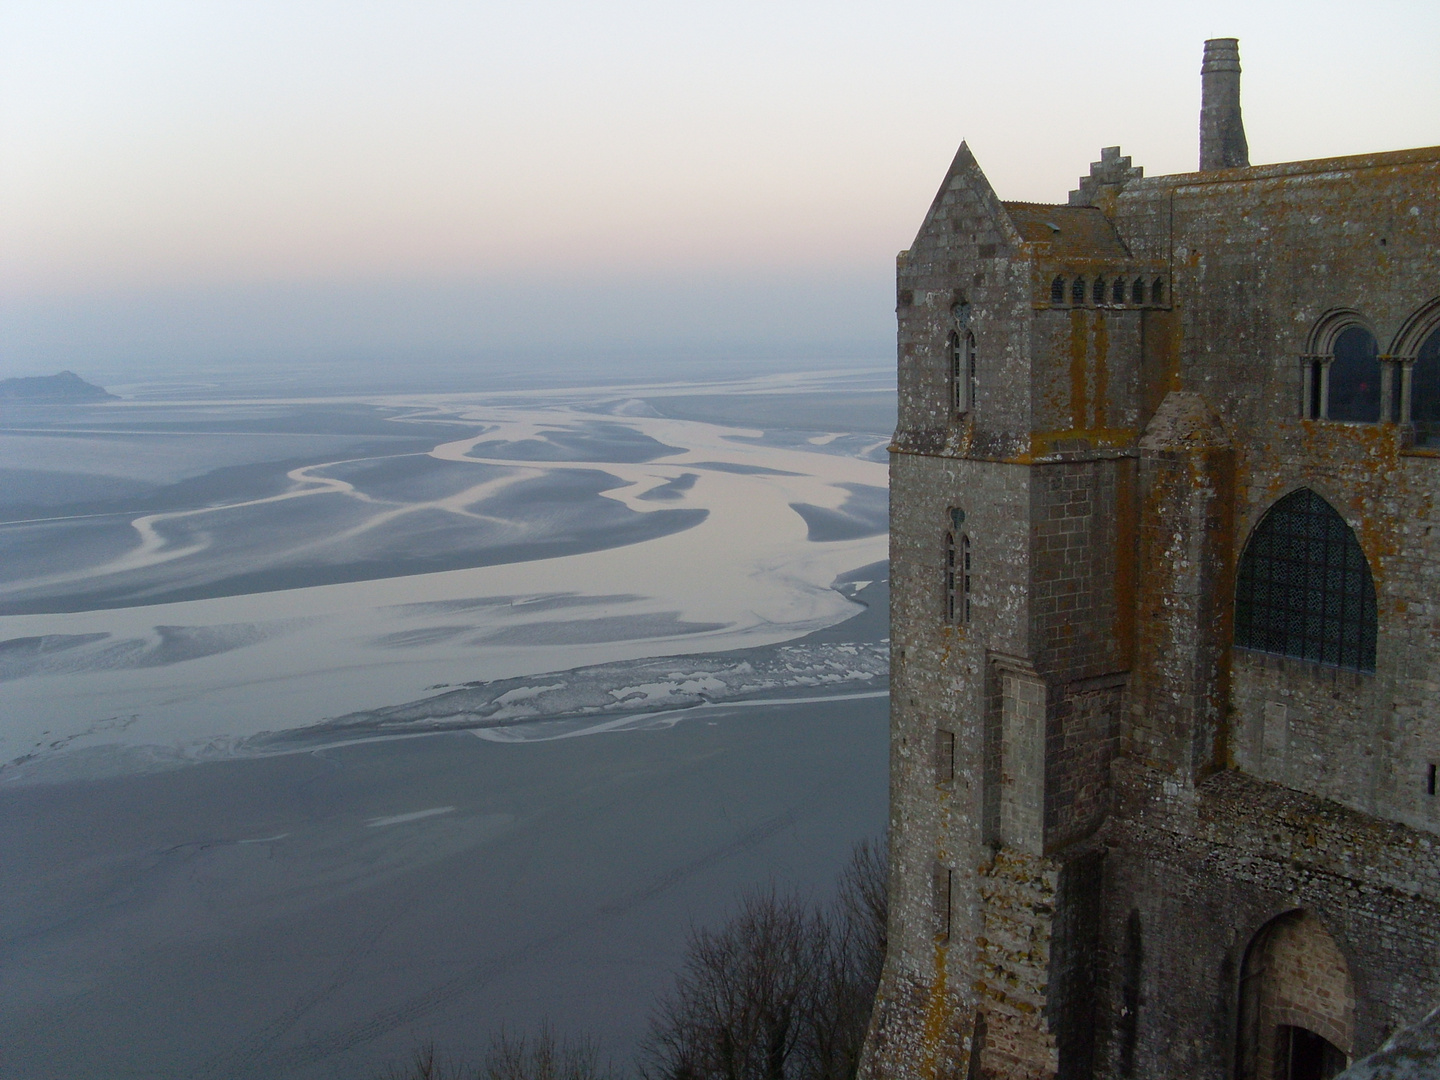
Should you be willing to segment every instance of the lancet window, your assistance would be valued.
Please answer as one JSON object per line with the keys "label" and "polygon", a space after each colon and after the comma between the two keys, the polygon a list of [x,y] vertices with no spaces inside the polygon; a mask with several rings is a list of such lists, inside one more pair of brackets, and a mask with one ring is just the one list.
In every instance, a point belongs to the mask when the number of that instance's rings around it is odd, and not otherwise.
{"label": "lancet window", "polygon": [[958,508],[949,510],[950,528],[945,535],[944,607],[946,622],[962,626],[970,621],[972,588],[971,565],[971,544],[968,535],[960,531],[965,519],[964,511]]}

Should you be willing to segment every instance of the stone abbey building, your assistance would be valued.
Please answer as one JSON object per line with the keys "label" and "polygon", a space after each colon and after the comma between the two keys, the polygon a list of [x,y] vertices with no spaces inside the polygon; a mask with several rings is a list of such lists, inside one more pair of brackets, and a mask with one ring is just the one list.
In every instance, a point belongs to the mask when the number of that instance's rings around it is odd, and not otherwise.
{"label": "stone abbey building", "polygon": [[1199,172],[1150,178],[1108,148],[1064,206],[1000,201],[963,144],[913,244],[898,260],[899,422],[892,450],[892,783],[890,952],[861,1073],[868,1078],[1181,1078],[1203,1080],[1324,1080],[1440,1000],[1440,147],[1251,167],[1240,116],[1237,42],[1206,43]]}

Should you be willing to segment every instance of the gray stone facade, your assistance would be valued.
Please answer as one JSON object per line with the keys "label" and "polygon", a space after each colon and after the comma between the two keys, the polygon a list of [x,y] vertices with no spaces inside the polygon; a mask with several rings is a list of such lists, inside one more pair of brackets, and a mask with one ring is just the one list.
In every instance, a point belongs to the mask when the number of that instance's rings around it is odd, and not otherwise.
{"label": "gray stone facade", "polygon": [[[1434,407],[1427,357],[1440,353],[1440,148],[1279,165],[1230,167],[1243,148],[1235,42],[1207,48],[1205,114],[1203,171],[1149,179],[1111,148],[1064,206],[1001,202],[963,144],[897,273],[899,415],[891,466],[892,703],[891,922],[887,963],[861,1074],[868,1078],[1230,1077],[1327,1076],[1373,1050],[1440,999],[1440,498],[1440,452],[1419,422]],[[1272,650],[1236,645],[1237,602],[1261,622],[1286,618],[1276,586],[1243,575],[1282,498],[1306,490],[1335,551],[1363,551],[1364,569],[1316,571],[1320,601],[1352,605],[1316,616],[1314,636],[1361,634],[1354,652],[1314,653],[1303,630]],[[1331,419],[1374,400],[1374,419]]]}

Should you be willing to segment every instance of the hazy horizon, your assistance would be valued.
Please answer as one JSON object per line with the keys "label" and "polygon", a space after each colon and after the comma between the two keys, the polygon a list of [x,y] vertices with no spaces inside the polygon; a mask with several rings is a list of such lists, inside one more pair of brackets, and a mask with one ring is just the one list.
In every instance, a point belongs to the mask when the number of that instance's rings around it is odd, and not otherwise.
{"label": "hazy horizon", "polygon": [[69,368],[102,381],[293,363],[346,370],[548,364],[578,371],[701,359],[884,359],[893,352],[893,255],[908,244],[958,143],[966,139],[1002,198],[1061,202],[1102,146],[1117,144],[1152,176],[1195,168],[1201,47],[1206,36],[1240,37],[1246,129],[1257,164],[1440,143],[1440,73],[1429,59],[1440,10],[1420,3],[1376,3],[1357,21],[1346,6],[1236,2],[1130,10],[1109,19],[1058,2],[1019,7],[923,2],[898,15],[877,6],[546,2],[519,9],[445,3],[14,3],[0,13],[0,378]]}

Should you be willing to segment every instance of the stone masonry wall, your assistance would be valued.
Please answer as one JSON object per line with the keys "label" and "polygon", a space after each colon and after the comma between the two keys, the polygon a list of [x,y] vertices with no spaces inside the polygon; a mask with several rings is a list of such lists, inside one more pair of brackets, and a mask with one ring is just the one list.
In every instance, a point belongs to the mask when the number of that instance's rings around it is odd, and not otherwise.
{"label": "stone masonry wall", "polygon": [[[1373,330],[1381,350],[1413,348],[1423,320],[1440,314],[1440,149],[1149,179],[1130,177],[1103,190],[1088,209],[1000,203],[963,145],[914,242],[897,263],[900,417],[892,452],[891,944],[862,1074],[877,1078],[1232,1077],[1245,1051],[1246,956],[1278,925],[1324,927],[1275,960],[1264,1023],[1305,1016],[1349,1053],[1363,1055],[1440,998],[1440,805],[1431,780],[1440,752],[1440,457],[1393,423],[1351,424],[1302,418],[1302,366],[1321,315],[1345,308]],[[1314,489],[1350,523],[1371,565],[1380,617],[1376,672],[1347,672],[1231,648],[1235,568],[1249,533],[1276,499],[1302,486]],[[971,541],[972,616],[946,620],[943,536],[957,526]],[[957,413],[950,396],[949,334],[975,334],[974,397]],[[1095,278],[1145,284],[1145,296],[1095,291]],[[1350,978],[1351,1006],[1338,1000],[1342,963]]]}
{"label": "stone masonry wall", "polygon": [[[1440,995],[1440,894],[1440,839],[1269,784],[1232,770],[1216,774],[1198,788],[1191,826],[1184,829],[1113,818],[1100,833],[1107,848],[1100,1015],[1096,1075],[1110,1077],[1188,1076],[1203,1080],[1230,1080],[1239,1050],[1240,980],[1247,949],[1272,918],[1302,908],[1316,914],[1333,938],[1354,980],[1355,1004],[1352,1055],[1370,1053],[1395,1029],[1424,1015]],[[1126,961],[1139,955],[1130,972]]]}

